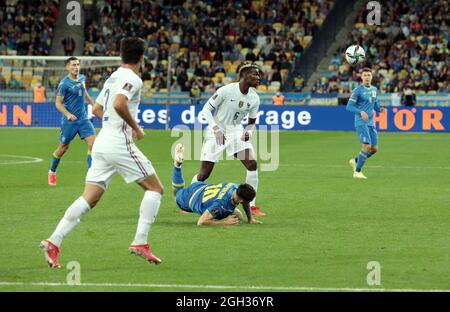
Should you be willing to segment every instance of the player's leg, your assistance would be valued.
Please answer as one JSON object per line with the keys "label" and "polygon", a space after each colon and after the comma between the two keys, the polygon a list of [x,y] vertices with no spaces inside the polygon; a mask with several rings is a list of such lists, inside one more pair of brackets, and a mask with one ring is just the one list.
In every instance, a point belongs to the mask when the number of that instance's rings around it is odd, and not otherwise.
{"label": "player's leg", "polygon": [[193,177],[191,183],[202,181],[202,182],[207,180],[212,172],[215,164],[215,162],[209,161],[201,161],[200,166],[199,173]]}
{"label": "player's leg", "polygon": [[[151,163],[143,153],[134,145],[129,145],[126,149],[114,156],[115,165],[118,171],[127,183],[136,182],[144,189],[144,195],[141,202],[139,212],[139,218],[136,233],[133,241],[129,248],[131,253],[142,257],[150,262],[157,264],[162,260],[154,256],[147,241],[151,227],[155,220],[160,206],[162,196],[164,189]],[[95,167],[95,158],[93,164]]]}
{"label": "player's leg", "polygon": [[174,198],[176,196],[177,192],[185,187],[185,181],[182,172],[182,165],[184,158],[184,146],[180,143],[178,144],[177,144],[175,148],[173,157],[174,159],[174,165],[172,177],[172,184]]}
{"label": "player's leg", "polygon": [[[234,154],[235,158],[240,160],[247,170],[246,175],[246,183],[251,185],[257,193],[259,178],[258,180],[257,162],[255,159],[252,148],[246,148],[246,149],[238,152]],[[265,216],[266,214],[260,210],[260,208],[256,206],[256,196],[250,204],[251,211],[253,215],[258,216]]]}
{"label": "player's leg", "polygon": [[86,119],[87,120],[82,121],[79,127],[79,131],[78,131],[80,138],[84,140],[86,142],[87,146],[87,159],[86,157],[88,169],[91,167],[92,159],[91,155],[92,153],[92,148],[96,137],[96,133],[92,123],[91,121]]}
{"label": "player's leg", "polygon": [[52,156],[52,160],[50,168],[48,174],[48,184],[51,186],[56,186],[57,181],[56,176],[56,171],[62,157],[68,149],[71,142],[75,136],[77,132],[77,127],[69,124],[61,125],[60,138],[60,144],[54,152]]}
{"label": "player's leg", "polygon": [[66,236],[75,228],[80,221],[82,217],[94,207],[100,199],[104,192],[104,189],[94,184],[86,184],[83,195],[77,198],[68,208],[54,231],[48,239],[42,241],[40,246],[44,251],[44,255],[50,268],[60,268],[61,266],[58,259],[58,256],[63,239]]}
{"label": "player's leg", "polygon": [[207,130],[206,135],[205,141],[202,147],[201,155],[200,160],[201,161],[200,166],[199,173],[193,177],[191,183],[202,181],[202,182],[207,180],[212,172],[215,164],[219,159],[222,154],[224,149],[225,149],[225,145],[217,145],[215,137],[212,131]]}
{"label": "player's leg", "polygon": [[376,129],[374,128],[376,127],[369,127],[370,137],[371,135],[371,141],[370,152],[368,158],[372,156],[376,153],[378,152],[378,134]]}
{"label": "player's leg", "polygon": [[371,138],[368,126],[356,126],[356,132],[358,136],[359,140],[361,144],[361,150],[357,157],[355,158],[356,160],[354,164],[352,164],[352,158],[349,163],[352,167],[354,172],[353,177],[356,178],[366,179],[365,175],[361,172],[364,165],[368,157],[370,157],[370,152]]}
{"label": "player's leg", "polygon": [[135,237],[128,250],[133,254],[143,257],[150,262],[157,264],[161,263],[161,260],[153,254],[147,241],[149,233],[158,213],[164,189],[156,173],[137,183],[146,191],[140,205],[140,213]]}

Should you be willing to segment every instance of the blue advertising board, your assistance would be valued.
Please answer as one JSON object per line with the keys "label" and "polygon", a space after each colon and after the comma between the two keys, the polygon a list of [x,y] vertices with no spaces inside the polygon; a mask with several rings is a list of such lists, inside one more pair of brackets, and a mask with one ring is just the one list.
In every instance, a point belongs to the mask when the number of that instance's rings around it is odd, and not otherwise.
{"label": "blue advertising board", "polygon": [[[348,131],[354,129],[354,114],[346,111],[344,106],[283,106],[261,105],[257,121],[257,126],[267,126],[269,130],[274,127],[280,130],[339,130]],[[375,119],[377,129],[387,131],[441,132],[450,132],[450,107],[416,107],[412,108],[400,107],[389,107],[387,113],[381,114],[376,114]],[[166,105],[146,104],[140,104],[137,120],[145,129],[165,129],[168,122],[170,128],[182,125],[191,128],[206,127],[206,121],[201,112],[203,105],[170,105],[168,112]],[[0,127],[60,127],[61,114],[56,110],[53,103],[34,104],[22,103],[0,103]],[[101,127],[101,122],[96,118],[92,118],[95,127]]]}

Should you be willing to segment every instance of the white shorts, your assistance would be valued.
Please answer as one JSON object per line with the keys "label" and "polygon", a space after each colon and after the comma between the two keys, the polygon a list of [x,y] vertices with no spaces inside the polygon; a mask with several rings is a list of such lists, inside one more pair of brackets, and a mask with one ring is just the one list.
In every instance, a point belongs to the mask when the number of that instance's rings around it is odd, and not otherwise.
{"label": "white shorts", "polygon": [[226,132],[225,136],[226,140],[224,145],[218,145],[213,131],[208,128],[205,131],[205,140],[202,147],[200,161],[218,162],[224,151],[226,148],[227,155],[230,156],[247,149],[253,150],[253,144],[249,141],[242,141],[241,138],[244,129],[241,128],[234,131],[230,131]]}
{"label": "white shorts", "polygon": [[114,174],[117,172],[122,176],[126,183],[139,182],[143,180],[147,177],[155,174],[155,171],[151,163],[147,158],[135,145],[131,145],[129,149],[125,148],[113,153],[92,152],[92,164],[86,175],[86,183],[98,185],[104,189],[106,189]]}

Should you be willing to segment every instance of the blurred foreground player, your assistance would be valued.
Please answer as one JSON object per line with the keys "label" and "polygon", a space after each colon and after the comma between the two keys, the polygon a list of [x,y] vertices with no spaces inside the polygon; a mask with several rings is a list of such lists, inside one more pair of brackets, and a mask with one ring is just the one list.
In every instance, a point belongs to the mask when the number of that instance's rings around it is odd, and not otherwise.
{"label": "blurred foreground player", "polygon": [[163,192],[163,187],[151,163],[141,151],[134,145],[134,140],[144,139],[144,133],[135,120],[139,106],[142,81],[138,74],[142,62],[145,47],[142,38],[126,38],[121,40],[121,47],[120,51],[122,64],[107,80],[94,105],[93,112],[96,116],[103,119],[103,126],[93,147],[92,165],[87,174],[84,192],[67,210],[53,233],[47,240],[43,240],[40,245],[44,252],[48,265],[53,268],[61,268],[58,258],[63,238],[74,229],[82,217],[94,207],[101,198],[116,171],[122,176],[127,183],[136,182],[144,189],[144,195],[140,207],[140,214],[135,238],[129,248],[131,253],[142,257],[150,262],[157,264],[162,261],[151,252],[147,239],[148,234],[158,212]]}

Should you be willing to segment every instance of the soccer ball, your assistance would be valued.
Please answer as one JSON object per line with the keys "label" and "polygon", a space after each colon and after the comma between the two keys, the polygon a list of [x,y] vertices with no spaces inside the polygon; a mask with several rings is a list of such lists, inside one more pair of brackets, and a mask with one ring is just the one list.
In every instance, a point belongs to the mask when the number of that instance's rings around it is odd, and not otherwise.
{"label": "soccer ball", "polygon": [[365,52],[363,48],[361,46],[357,45],[353,45],[349,47],[348,47],[345,53],[345,57],[347,62],[351,65],[355,65],[360,63],[364,61],[365,59]]}

